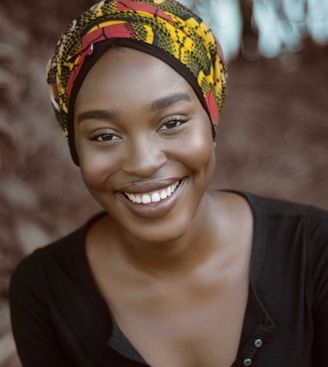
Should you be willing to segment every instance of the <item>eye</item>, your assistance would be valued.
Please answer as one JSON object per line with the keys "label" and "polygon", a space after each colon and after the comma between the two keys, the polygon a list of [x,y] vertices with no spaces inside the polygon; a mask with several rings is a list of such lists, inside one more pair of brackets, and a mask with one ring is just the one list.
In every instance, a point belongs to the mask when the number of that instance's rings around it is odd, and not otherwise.
{"label": "eye", "polygon": [[104,132],[95,132],[95,133],[91,135],[90,139],[97,142],[108,142],[117,141],[121,139],[121,137],[111,132],[106,131]]}
{"label": "eye", "polygon": [[175,118],[170,118],[170,119],[163,123],[159,130],[159,131],[168,130],[180,127],[182,124],[186,122],[180,117],[173,117]]}

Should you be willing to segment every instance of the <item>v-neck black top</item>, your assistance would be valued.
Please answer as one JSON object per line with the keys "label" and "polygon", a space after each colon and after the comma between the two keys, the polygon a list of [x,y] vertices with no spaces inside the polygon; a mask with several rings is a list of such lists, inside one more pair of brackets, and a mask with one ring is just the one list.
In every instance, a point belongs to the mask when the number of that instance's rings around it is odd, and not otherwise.
{"label": "v-neck black top", "polygon": [[[314,207],[261,197],[245,193],[238,193],[248,200],[254,214],[254,229],[250,276],[250,290],[237,359],[231,367],[247,366],[268,367],[328,367],[328,212]],[[125,367],[148,366],[146,362],[118,327],[107,305],[96,286],[90,270],[85,251],[85,237],[90,224],[100,217],[96,216],[75,232],[56,242],[37,250],[22,261],[13,274],[10,291],[10,301],[13,332],[23,367]]]}

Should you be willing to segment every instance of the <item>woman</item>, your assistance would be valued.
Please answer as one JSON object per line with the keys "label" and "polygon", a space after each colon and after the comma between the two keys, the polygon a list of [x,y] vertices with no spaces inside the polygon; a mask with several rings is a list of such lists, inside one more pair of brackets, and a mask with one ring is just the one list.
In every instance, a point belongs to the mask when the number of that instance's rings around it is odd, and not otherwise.
{"label": "woman", "polygon": [[146,366],[162,367],[291,366],[328,366],[328,287],[327,212],[315,208],[258,197],[250,194],[224,191],[209,191],[208,186],[215,164],[215,136],[225,89],[226,73],[220,48],[205,23],[190,11],[173,0],[101,1],[75,20],[61,38],[49,66],[48,77],[52,100],[58,119],[66,134],[74,162],[80,166],[82,177],[91,194],[105,210],[75,232],[57,242],[36,251],[21,263],[11,279],[11,309],[13,332],[23,367]]}

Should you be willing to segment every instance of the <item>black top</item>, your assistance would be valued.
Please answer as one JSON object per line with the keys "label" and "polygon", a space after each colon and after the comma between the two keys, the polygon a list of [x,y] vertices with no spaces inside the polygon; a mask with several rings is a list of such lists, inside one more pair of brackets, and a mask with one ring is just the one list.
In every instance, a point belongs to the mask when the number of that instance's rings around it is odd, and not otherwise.
{"label": "black top", "polygon": [[[314,207],[243,194],[248,200],[254,213],[254,233],[250,275],[250,290],[238,355],[233,367],[242,366],[276,367],[328,367],[328,212]],[[12,325],[19,355],[24,367],[109,367],[122,366],[127,367],[147,365],[116,324],[106,303],[97,289],[88,264],[84,246],[87,229],[99,216],[97,216],[84,226],[68,236],[52,244],[37,250],[21,262],[12,278],[10,293]]]}

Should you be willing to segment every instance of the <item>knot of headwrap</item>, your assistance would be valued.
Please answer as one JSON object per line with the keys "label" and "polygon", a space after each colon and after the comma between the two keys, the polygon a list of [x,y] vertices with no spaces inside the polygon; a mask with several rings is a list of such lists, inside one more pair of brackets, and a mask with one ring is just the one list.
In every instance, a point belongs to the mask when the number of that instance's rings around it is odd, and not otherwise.
{"label": "knot of headwrap", "polygon": [[188,72],[181,73],[191,83],[208,114],[214,126],[217,122],[223,102],[226,82],[226,71],[220,46],[206,23],[187,8],[174,0],[103,0],[93,6],[72,22],[60,39],[55,50],[55,54],[48,64],[48,81],[50,88],[50,96],[57,118],[69,141],[72,155],[75,163],[77,159],[72,142],[71,134],[73,125],[71,108],[74,103],[74,88],[81,85],[80,74],[86,61],[93,57],[94,49],[98,44],[115,40],[125,41],[130,45],[148,46],[148,50],[155,50],[154,54],[168,63],[180,72],[181,66]]}

